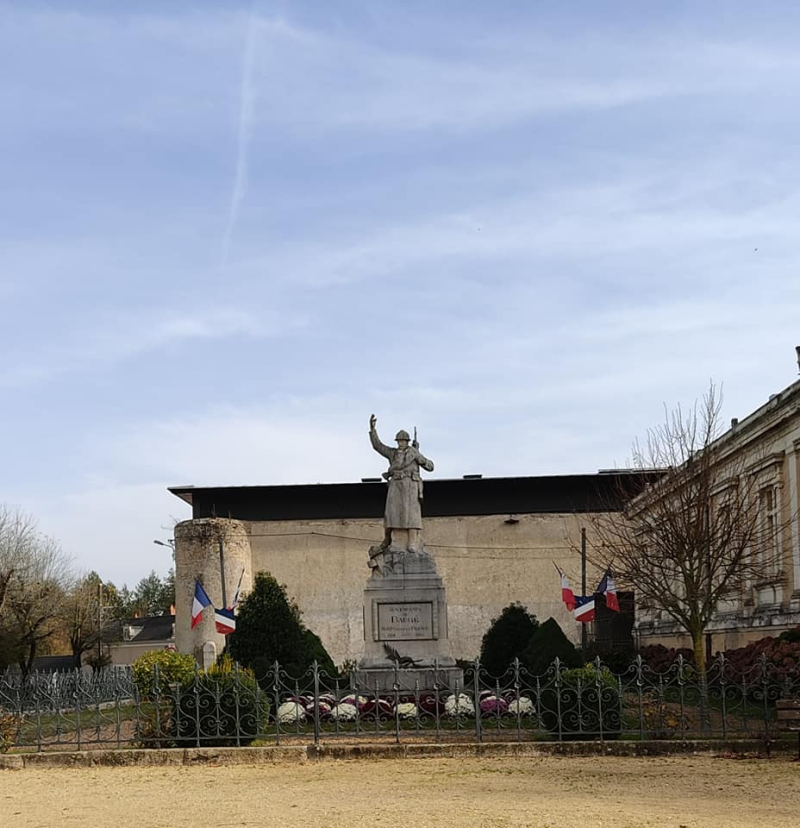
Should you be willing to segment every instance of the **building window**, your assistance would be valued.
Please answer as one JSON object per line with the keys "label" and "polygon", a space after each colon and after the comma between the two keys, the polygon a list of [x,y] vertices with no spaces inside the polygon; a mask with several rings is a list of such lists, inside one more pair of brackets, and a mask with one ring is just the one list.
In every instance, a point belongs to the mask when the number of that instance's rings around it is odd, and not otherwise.
{"label": "building window", "polygon": [[759,502],[763,537],[761,547],[761,556],[764,567],[764,577],[772,580],[778,576],[780,569],[779,549],[778,500],[778,491],[776,486],[770,485],[761,489],[759,493]]}

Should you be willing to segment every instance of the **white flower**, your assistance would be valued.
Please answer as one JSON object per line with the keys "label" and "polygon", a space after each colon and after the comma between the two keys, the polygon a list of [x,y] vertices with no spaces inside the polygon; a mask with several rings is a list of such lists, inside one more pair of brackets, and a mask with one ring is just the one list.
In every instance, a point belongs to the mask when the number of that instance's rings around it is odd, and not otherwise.
{"label": "white flower", "polygon": [[304,721],[306,716],[305,710],[301,704],[295,701],[285,702],[278,707],[277,714],[277,719],[280,724],[291,724]]}
{"label": "white flower", "polygon": [[401,719],[413,719],[417,718],[418,714],[417,706],[413,702],[399,703],[397,709],[398,714]]}
{"label": "white flower", "polygon": [[464,694],[457,695],[459,696],[451,695],[446,698],[444,706],[445,712],[448,716],[455,716],[459,715],[468,716],[474,716],[475,712],[474,705],[470,697]]}
{"label": "white flower", "polygon": [[333,707],[330,713],[331,718],[336,721],[354,721],[357,716],[357,710],[355,705],[343,702]]}
{"label": "white flower", "polygon": [[342,697],[340,704],[354,705],[355,707],[356,704],[360,706],[367,703],[367,698],[359,695],[358,697],[352,694]]}
{"label": "white flower", "polygon": [[514,700],[509,703],[508,710],[510,714],[517,715],[517,713],[522,716],[534,714],[534,706],[532,701],[528,697],[522,696],[518,700]]}

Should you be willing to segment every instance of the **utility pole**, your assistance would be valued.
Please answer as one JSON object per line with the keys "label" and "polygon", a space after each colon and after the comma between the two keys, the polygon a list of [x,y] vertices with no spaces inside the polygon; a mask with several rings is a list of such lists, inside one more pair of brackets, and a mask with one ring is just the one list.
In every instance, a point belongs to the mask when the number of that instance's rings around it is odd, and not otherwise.
{"label": "utility pole", "polygon": [[[586,546],[586,530],[584,526],[581,529],[581,583],[582,581],[581,592],[582,596],[586,596],[587,584],[587,569]],[[581,623],[581,653],[583,662],[586,662],[588,646],[588,633],[586,623]]]}

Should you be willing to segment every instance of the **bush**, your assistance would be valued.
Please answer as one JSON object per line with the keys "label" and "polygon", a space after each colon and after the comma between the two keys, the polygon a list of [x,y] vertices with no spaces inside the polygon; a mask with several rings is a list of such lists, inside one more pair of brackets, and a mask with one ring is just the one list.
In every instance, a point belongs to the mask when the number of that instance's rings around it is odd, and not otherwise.
{"label": "bush", "polygon": [[480,655],[481,666],[493,677],[502,677],[512,665],[515,659],[520,657],[539,625],[534,615],[528,612],[527,608],[519,603],[513,603],[503,609],[500,615],[492,621],[489,628],[483,637]]}
{"label": "bush", "polygon": [[565,670],[542,690],[540,700],[542,725],[553,734],[560,734],[563,740],[589,739],[594,738],[616,739],[620,736],[622,725],[621,698],[617,681],[609,670],[604,667],[598,672],[591,663],[583,667]]}
{"label": "bush", "polygon": [[785,631],[778,636],[779,641],[791,643],[800,643],[800,624],[798,626],[790,630]]}
{"label": "bush", "polygon": [[[726,678],[733,679],[745,678],[750,683],[760,681],[763,662],[768,681],[782,681],[800,677],[800,643],[792,641],[790,636],[776,638],[768,637],[751,643],[744,647],[725,652],[727,663]],[[715,679],[718,672],[713,663],[709,667],[709,674]]]}
{"label": "bush", "polygon": [[642,656],[643,664],[656,673],[665,673],[676,664],[679,656],[683,656],[684,663],[688,665],[694,665],[694,653],[692,649],[688,648],[668,648],[660,644],[641,647],[638,651],[638,655]]}
{"label": "bush", "polygon": [[595,642],[588,647],[587,661],[594,661],[596,657],[600,657],[602,663],[606,666],[614,673],[623,674],[627,672],[635,661],[636,653],[632,646],[617,647],[612,649],[601,649]]}
{"label": "bush", "polygon": [[172,651],[162,650],[145,653],[134,661],[132,665],[134,683],[141,699],[153,699],[155,692],[156,666],[158,670],[158,680],[159,692],[163,694],[168,693],[170,685],[182,685],[190,682],[194,679],[196,663],[192,655],[185,655]]}
{"label": "bush", "polygon": [[557,657],[564,667],[579,667],[581,663],[581,657],[573,644],[569,641],[557,622],[553,618],[549,618],[534,633],[520,657],[521,661],[528,672],[533,675],[541,675],[547,672]]}
{"label": "bush", "polygon": [[309,664],[313,664],[315,660],[318,664],[320,669],[325,673],[327,677],[334,679],[340,677],[337,669],[319,637],[312,631],[305,627],[303,631],[303,636],[305,651],[310,660]]}
{"label": "bush", "polygon": [[22,723],[21,718],[11,714],[7,714],[0,710],[0,753],[4,753],[16,744],[18,729]]}
{"label": "bush", "polygon": [[176,706],[172,729],[175,739],[179,744],[196,743],[206,746],[235,746],[239,734],[239,744],[246,745],[264,733],[268,722],[270,708],[266,694],[261,690],[252,671],[241,668],[237,670],[231,658],[223,656],[219,663],[181,687],[176,699]]}
{"label": "bush", "polygon": [[240,604],[235,631],[228,637],[228,651],[233,659],[245,667],[253,670],[260,681],[264,682],[275,661],[290,677],[299,678],[306,672],[315,660],[331,675],[335,675],[335,668],[320,639],[302,625],[299,608],[287,598],[286,591],[269,573],[261,572],[256,575],[252,590]]}

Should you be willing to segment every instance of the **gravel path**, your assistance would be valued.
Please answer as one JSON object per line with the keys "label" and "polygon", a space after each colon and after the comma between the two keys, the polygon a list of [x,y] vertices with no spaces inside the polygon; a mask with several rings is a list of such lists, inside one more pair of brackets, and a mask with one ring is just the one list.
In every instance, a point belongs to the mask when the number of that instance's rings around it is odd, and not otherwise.
{"label": "gravel path", "polygon": [[769,761],[685,757],[665,758],[545,758],[366,760],[276,766],[156,767],[0,771],[0,826],[11,828],[43,827],[178,828],[185,826],[312,828],[387,826],[394,828],[528,826],[539,828],[572,828],[576,826],[724,828],[796,828],[800,823],[800,764],[781,759]]}

